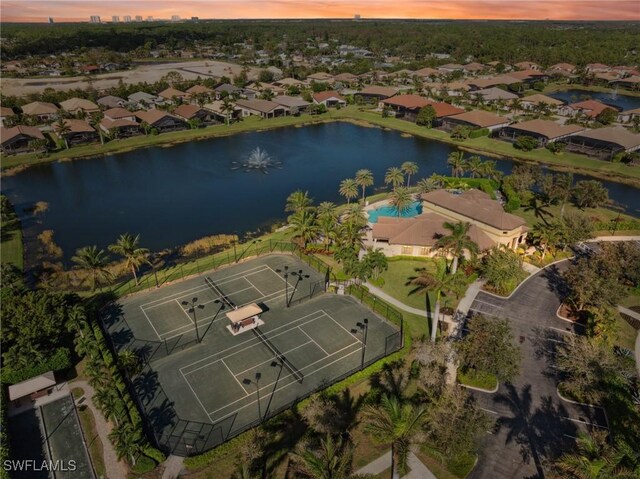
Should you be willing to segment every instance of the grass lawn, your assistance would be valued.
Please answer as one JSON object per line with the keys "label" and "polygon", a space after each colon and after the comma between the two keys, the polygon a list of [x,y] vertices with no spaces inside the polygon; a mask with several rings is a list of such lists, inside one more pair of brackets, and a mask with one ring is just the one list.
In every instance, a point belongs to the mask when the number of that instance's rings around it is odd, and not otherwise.
{"label": "grass lawn", "polygon": [[16,218],[2,223],[0,228],[1,232],[0,249],[0,261],[3,263],[12,263],[22,271],[24,266],[23,261],[23,237],[21,227],[19,220]]}
{"label": "grass lawn", "polygon": [[[388,261],[388,270],[382,273],[381,278],[385,281],[381,289],[391,296],[407,305],[421,310],[426,311],[425,295],[421,294],[408,294],[415,287],[405,285],[409,277],[417,275],[416,268],[423,268],[434,262],[434,260],[426,258],[424,259],[405,259]],[[429,301],[432,308],[435,303],[434,300],[435,296],[430,291],[429,296]]]}
{"label": "grass lawn", "polygon": [[[77,408],[83,433],[86,441],[93,466],[98,477],[106,477],[106,472],[103,453],[103,445],[96,428],[95,421],[92,411],[84,404]],[[82,396],[84,392],[82,388],[72,388],[72,394],[76,399]]]}
{"label": "grass lawn", "polygon": [[[626,348],[633,351],[635,347],[635,342],[638,332],[634,327],[632,327],[618,312],[616,322],[618,330],[618,336],[615,342],[618,346]],[[619,302],[623,306],[640,311],[640,291],[634,290]]]}
{"label": "grass lawn", "polygon": [[[610,209],[601,207],[597,208],[589,208],[582,210],[571,204],[567,203],[565,206],[565,215],[572,213],[579,212],[583,213],[595,222],[603,222],[609,224],[612,220],[616,220],[619,216],[621,221],[634,221],[638,222],[638,218],[628,215],[619,213]],[[542,218],[536,217],[535,212],[525,206],[524,206],[512,212],[516,215],[519,216],[525,220],[529,226],[542,222]],[[543,209],[549,213],[543,217],[548,221],[560,217],[561,205],[552,205]],[[611,231],[597,231],[597,235],[611,235]],[[629,234],[640,234],[640,230],[631,230]],[[617,230],[616,235],[622,235],[622,232]]]}
{"label": "grass lawn", "polygon": [[476,371],[471,369],[464,371],[462,369],[458,369],[457,376],[458,381],[462,384],[488,390],[494,390],[498,384],[496,376],[490,373],[485,373],[480,371]]}

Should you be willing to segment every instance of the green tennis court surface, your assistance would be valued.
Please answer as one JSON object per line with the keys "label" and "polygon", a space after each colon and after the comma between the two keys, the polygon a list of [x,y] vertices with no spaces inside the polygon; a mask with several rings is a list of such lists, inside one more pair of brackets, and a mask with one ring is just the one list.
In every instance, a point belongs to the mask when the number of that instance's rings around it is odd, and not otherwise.
{"label": "green tennis court surface", "polygon": [[[358,303],[354,298],[324,293],[325,277],[291,255],[270,255],[123,299],[107,313],[104,320],[116,349],[133,349],[146,360],[146,367],[134,380],[135,389],[161,448],[182,455],[195,454],[216,446],[247,428],[288,407],[296,401],[345,377],[401,347],[401,337],[398,326],[389,323]],[[227,328],[229,321],[224,314],[232,309],[227,303],[238,306],[254,303],[261,305],[263,325],[233,336]],[[196,308],[196,319],[183,300],[193,304],[194,299],[203,308]],[[215,286],[206,283],[209,277]],[[286,308],[287,297],[292,305]],[[365,318],[367,323],[365,344]]]}

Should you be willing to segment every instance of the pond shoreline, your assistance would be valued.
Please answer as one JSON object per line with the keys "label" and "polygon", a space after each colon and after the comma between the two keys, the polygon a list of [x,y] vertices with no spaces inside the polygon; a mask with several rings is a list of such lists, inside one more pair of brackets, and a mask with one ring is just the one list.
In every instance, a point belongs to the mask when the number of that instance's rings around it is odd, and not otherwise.
{"label": "pond shoreline", "polygon": [[[31,154],[20,157],[14,166],[8,160],[13,158],[3,156],[0,176],[10,176],[21,172],[32,166],[50,163],[103,157],[153,147],[167,148],[187,142],[215,138],[221,138],[243,133],[258,132],[290,127],[298,127],[341,121],[365,127],[376,127],[397,131],[404,135],[418,136],[422,138],[456,146],[461,150],[501,159],[511,159],[519,162],[541,164],[553,170],[578,173],[600,179],[630,185],[640,189],[640,168],[628,167],[637,169],[637,176],[630,176],[622,172],[606,171],[595,168],[611,166],[610,162],[604,162],[587,158],[578,158],[581,160],[599,162],[592,167],[586,165],[578,166],[551,162],[544,158],[526,156],[516,150],[507,154],[488,147],[484,147],[454,140],[440,131],[427,129],[414,131],[416,125],[412,123],[396,125],[386,119],[367,111],[348,107],[341,110],[329,111],[328,115],[320,118],[307,116],[297,117],[287,117],[265,120],[250,118],[222,129],[223,124],[198,130],[186,130],[154,136],[135,137],[120,141],[129,142],[118,144],[104,152],[106,145],[91,145],[55,153],[50,157],[38,159],[30,163],[25,163],[36,155]],[[558,155],[559,161],[568,154]],[[96,148],[103,150],[96,152]]]}

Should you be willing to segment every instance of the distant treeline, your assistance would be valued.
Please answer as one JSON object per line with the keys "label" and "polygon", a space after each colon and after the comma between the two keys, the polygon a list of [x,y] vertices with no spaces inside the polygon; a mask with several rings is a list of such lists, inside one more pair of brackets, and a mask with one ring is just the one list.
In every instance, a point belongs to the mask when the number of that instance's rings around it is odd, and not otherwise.
{"label": "distant treeline", "polygon": [[151,50],[161,44],[170,49],[190,48],[197,44],[210,44],[223,51],[231,51],[237,43],[251,42],[256,50],[283,52],[305,51],[309,42],[337,40],[338,44],[350,44],[371,50],[376,56],[397,55],[407,60],[423,60],[429,53],[445,53],[462,62],[469,56],[480,62],[499,61],[510,63],[528,60],[537,62],[545,66],[561,62],[567,62],[579,65],[595,62],[610,64],[638,64],[640,52],[640,23],[622,22],[509,22],[415,21],[348,21],[312,20],[308,21],[203,21],[191,23],[69,24],[3,24],[0,51],[4,60],[14,59],[33,54],[55,54],[102,47],[117,52],[129,52],[142,49]]}

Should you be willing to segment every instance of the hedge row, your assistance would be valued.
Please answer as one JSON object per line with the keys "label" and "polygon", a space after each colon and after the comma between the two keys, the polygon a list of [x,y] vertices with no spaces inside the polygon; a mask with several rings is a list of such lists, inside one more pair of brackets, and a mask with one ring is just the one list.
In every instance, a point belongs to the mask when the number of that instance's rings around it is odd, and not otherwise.
{"label": "hedge row", "polygon": [[520,208],[521,206],[521,201],[520,197],[516,191],[510,186],[504,183],[503,183],[502,187],[502,191],[506,197],[507,201],[505,205],[505,210],[510,213]]}
{"label": "hedge row", "polygon": [[482,128],[473,130],[469,133],[469,137],[470,139],[477,138],[489,135],[490,131],[488,128]]}
{"label": "hedge row", "polygon": [[72,363],[69,350],[65,346],[57,349],[55,353],[44,361],[28,367],[17,370],[6,368],[2,368],[1,377],[1,382],[5,384],[14,384],[40,375],[50,371],[59,371],[67,369],[71,367]]}

